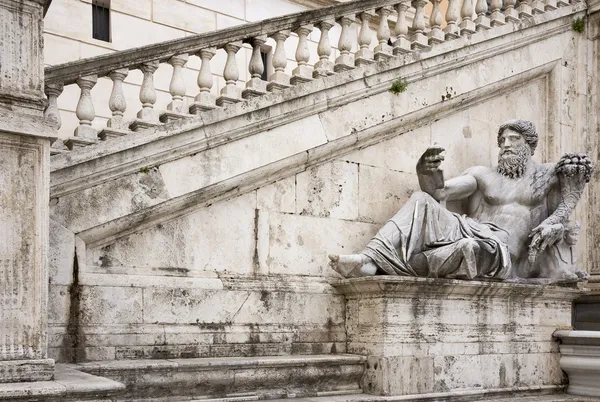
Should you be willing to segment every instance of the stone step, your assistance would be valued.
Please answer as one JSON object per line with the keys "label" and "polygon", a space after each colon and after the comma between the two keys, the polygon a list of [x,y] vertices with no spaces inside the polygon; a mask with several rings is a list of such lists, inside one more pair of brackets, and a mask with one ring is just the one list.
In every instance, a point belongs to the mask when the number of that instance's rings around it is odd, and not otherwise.
{"label": "stone step", "polygon": [[119,382],[105,378],[100,377],[76,370],[74,365],[64,365],[58,364],[55,369],[54,380],[50,381],[7,383],[0,384],[0,401],[42,401],[46,402],[63,401],[85,401],[89,400],[100,401],[113,401],[112,396],[116,395],[125,390],[125,386]]}
{"label": "stone step", "polygon": [[124,384],[126,389],[118,394],[118,401],[152,400],[169,401],[200,400],[204,402],[214,400],[230,402],[265,399],[348,394],[357,394],[361,392],[360,380],[364,372],[365,356],[342,354],[340,355],[313,355],[289,356],[206,358],[151,360],[130,360],[102,361],[78,364],[77,368],[87,373],[107,378]]}
{"label": "stone step", "polygon": [[[375,396],[363,394],[358,394],[342,396],[328,396],[297,398],[292,400],[295,402],[388,402],[429,401],[452,401],[493,402],[600,402],[600,398],[593,398],[562,394],[523,396],[517,392],[513,395],[509,395],[502,397],[483,398],[480,396],[473,400],[474,395],[469,395],[469,392],[465,392],[461,396],[459,392],[452,396],[443,397],[440,393],[438,396],[431,395],[414,396]],[[283,402],[290,401],[290,399],[275,399],[268,402]],[[213,399],[209,402],[230,402],[229,401]],[[208,402],[204,400],[196,400],[192,402]]]}

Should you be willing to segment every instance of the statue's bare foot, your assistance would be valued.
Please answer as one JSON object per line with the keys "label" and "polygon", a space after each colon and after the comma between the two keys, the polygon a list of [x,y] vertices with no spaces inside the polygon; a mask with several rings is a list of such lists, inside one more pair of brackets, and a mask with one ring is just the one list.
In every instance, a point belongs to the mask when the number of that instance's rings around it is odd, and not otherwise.
{"label": "statue's bare foot", "polygon": [[377,269],[370,258],[363,254],[351,254],[349,255],[329,255],[330,263],[329,262],[330,267],[344,277],[348,278],[364,276],[370,276],[375,275]]}

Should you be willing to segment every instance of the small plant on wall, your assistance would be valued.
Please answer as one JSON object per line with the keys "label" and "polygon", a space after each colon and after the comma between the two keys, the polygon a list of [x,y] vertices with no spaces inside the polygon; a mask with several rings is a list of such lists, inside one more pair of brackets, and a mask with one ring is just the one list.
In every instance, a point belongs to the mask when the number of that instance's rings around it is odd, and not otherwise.
{"label": "small plant on wall", "polygon": [[407,80],[405,78],[403,79],[398,79],[393,82],[391,87],[389,91],[394,94],[397,95],[407,90],[408,84]]}
{"label": "small plant on wall", "polygon": [[577,32],[578,33],[583,33],[585,29],[585,22],[584,18],[580,17],[578,18],[577,18],[573,21],[572,26],[573,31]]}

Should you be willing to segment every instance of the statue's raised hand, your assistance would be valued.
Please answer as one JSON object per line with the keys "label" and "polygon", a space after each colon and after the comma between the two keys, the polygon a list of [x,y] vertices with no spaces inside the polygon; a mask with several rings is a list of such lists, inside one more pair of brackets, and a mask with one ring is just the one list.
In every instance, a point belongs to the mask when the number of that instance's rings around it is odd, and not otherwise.
{"label": "statue's raised hand", "polygon": [[446,158],[441,154],[446,150],[444,148],[436,144],[432,145],[422,154],[416,166],[418,174],[431,175],[438,171],[442,161]]}

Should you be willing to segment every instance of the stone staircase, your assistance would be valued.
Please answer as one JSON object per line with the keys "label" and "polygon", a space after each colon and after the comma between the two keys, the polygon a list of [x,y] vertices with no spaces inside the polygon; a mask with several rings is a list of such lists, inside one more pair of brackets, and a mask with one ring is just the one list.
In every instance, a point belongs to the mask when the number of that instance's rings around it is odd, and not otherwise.
{"label": "stone staircase", "polygon": [[[507,0],[505,9],[494,0],[490,24],[483,2],[478,2],[477,19],[469,17],[468,7],[460,24],[451,1],[442,35],[435,3],[427,25],[423,1],[366,0],[289,16],[47,68],[47,120],[60,127],[60,115],[56,102],[64,86],[77,84],[81,90],[78,108],[79,127],[64,147],[55,147],[51,163],[51,216],[71,237],[79,263],[74,283],[53,281],[51,292],[58,310],[69,302],[56,302],[70,285],[89,291],[90,303],[82,299],[80,322],[71,323],[85,342],[75,345],[86,353],[112,351],[107,360],[64,366],[68,377],[57,376],[44,392],[23,389],[22,394],[0,394],[10,400],[182,401],[227,402],[254,400],[347,401],[466,400],[478,401],[505,400],[535,402],[592,401],[558,395],[542,395],[561,391],[557,387],[501,390],[483,396],[481,391],[402,397],[371,396],[360,393],[364,357],[349,355],[329,355],[142,360],[113,360],[116,349],[153,350],[155,340],[142,344],[145,335],[191,328],[203,328],[208,337],[220,321],[236,325],[239,335],[258,318],[242,309],[248,299],[248,309],[278,324],[302,316],[289,332],[312,335],[318,325],[328,330],[323,345],[331,348],[332,321],[306,322],[300,311],[305,303],[323,311],[340,303],[325,279],[310,281],[304,273],[288,283],[277,276],[206,275],[199,277],[158,276],[155,272],[128,274],[127,267],[98,266],[92,256],[108,244],[136,232],[173,221],[201,208],[251,192],[345,154],[396,136],[554,73],[563,56],[552,53],[558,47],[550,38],[569,31],[572,17],[585,13],[583,2],[522,1],[518,11]],[[192,308],[176,300],[167,314],[131,319],[121,311],[107,326],[98,305],[108,306],[120,287],[131,306],[150,316],[149,307],[164,305],[168,287],[199,303],[194,307],[203,321],[180,322]],[[235,55],[243,42],[251,45],[255,55],[267,35],[277,40],[273,75],[267,83],[254,76],[266,67],[254,56],[247,67],[253,77],[243,89],[236,86]],[[123,121],[122,82],[129,69],[139,69],[144,77],[139,97],[145,105],[134,122]],[[114,115],[104,130],[93,130],[94,110],[90,92],[98,77],[110,77],[114,87],[108,102]],[[172,101],[166,113],[159,116],[152,101],[153,75],[158,63],[172,64]],[[371,50],[364,40],[356,39],[360,49],[352,55],[348,26],[354,16],[367,21],[370,9],[376,10],[378,46]],[[200,57],[199,92],[191,106],[182,101],[181,68],[192,55]],[[228,82],[218,98],[211,96],[210,61],[216,50],[227,52],[224,75]],[[314,26],[320,27],[319,63],[308,68],[303,39]],[[282,68],[288,32],[298,33],[297,68],[287,76]],[[341,27],[340,56],[333,63],[327,32],[337,21]],[[68,337],[59,320],[51,329],[52,348],[63,348]],[[222,302],[232,303],[232,318],[206,318],[206,313]],[[388,90],[397,79],[413,88],[389,100]],[[286,304],[269,303],[270,293],[297,296],[282,299]],[[509,53],[512,59],[525,60],[508,68],[502,55]],[[273,341],[278,354],[289,353],[284,342]],[[165,353],[177,353],[177,345],[164,340]],[[233,304],[233,292],[245,292],[239,306]],[[448,87],[453,75],[461,75],[460,86]],[[132,332],[138,344],[118,344],[120,338],[129,341]],[[265,217],[253,207],[255,225]],[[266,325],[261,335],[280,330]],[[544,41],[538,54],[532,44]],[[389,16],[395,25],[391,35],[388,24]],[[362,23],[364,38],[371,25]],[[415,15],[410,28],[407,12]],[[68,242],[60,239],[54,243],[61,247]],[[99,327],[105,336],[94,336]],[[222,347],[238,348],[235,342]],[[209,292],[215,299],[203,299]],[[478,76],[485,69],[485,80]]]}

